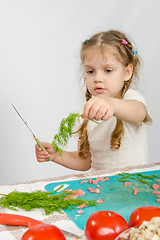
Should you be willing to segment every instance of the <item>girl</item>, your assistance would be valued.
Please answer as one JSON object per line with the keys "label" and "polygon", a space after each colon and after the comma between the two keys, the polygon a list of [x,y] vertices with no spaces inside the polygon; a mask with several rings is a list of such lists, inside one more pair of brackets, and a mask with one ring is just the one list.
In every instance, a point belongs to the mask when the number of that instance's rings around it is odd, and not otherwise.
{"label": "girl", "polygon": [[[51,155],[52,161],[68,168],[76,170],[85,171],[91,168],[95,170],[106,169],[129,166],[147,163],[147,147],[146,124],[152,121],[148,114],[143,96],[137,91],[132,89],[130,85],[134,77],[138,77],[138,71],[140,64],[140,60],[131,43],[127,37],[122,33],[111,29],[110,31],[98,33],[82,43],[81,54],[81,59],[84,72],[84,78],[86,86],[86,103],[83,109],[83,123],[78,128],[77,133],[79,137],[78,146],[78,151],[73,152],[63,151],[62,157],[54,151],[53,146],[49,143],[43,143],[44,147],[48,150],[44,153],[38,145],[35,146],[37,160],[40,162],[46,162]],[[98,124],[89,120],[95,120],[100,122]]]}

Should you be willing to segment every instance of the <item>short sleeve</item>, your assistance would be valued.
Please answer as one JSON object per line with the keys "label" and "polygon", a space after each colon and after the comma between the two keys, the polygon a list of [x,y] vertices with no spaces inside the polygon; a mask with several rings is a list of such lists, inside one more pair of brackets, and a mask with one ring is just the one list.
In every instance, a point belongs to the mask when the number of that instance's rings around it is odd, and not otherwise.
{"label": "short sleeve", "polygon": [[131,99],[139,101],[145,104],[146,106],[145,99],[141,93],[135,90],[131,89],[129,89],[125,94],[123,98],[124,99]]}
{"label": "short sleeve", "polygon": [[[140,102],[142,102],[146,107],[146,104],[144,96],[139,92],[133,89],[129,89],[125,94],[123,98],[124,99],[131,99],[136,100]],[[152,119],[148,113],[147,111],[147,114],[145,118],[141,124],[150,125],[152,125]]]}

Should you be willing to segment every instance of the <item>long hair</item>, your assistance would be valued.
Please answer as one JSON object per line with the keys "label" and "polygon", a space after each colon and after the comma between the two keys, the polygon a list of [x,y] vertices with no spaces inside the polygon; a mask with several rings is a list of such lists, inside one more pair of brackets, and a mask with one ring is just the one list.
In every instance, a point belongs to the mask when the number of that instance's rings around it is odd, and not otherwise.
{"label": "long hair", "polygon": [[[133,66],[133,70],[131,78],[127,81],[125,81],[123,86],[121,90],[119,98],[122,99],[129,87],[132,81],[134,75],[136,79],[138,76],[138,72],[140,65],[140,59],[137,54],[134,53],[132,44],[124,33],[115,30],[111,30],[106,32],[101,32],[92,36],[90,39],[86,40],[82,43],[81,54],[81,58],[82,64],[84,63],[84,59],[87,53],[90,49],[94,47],[98,47],[100,49],[101,53],[105,53],[106,49],[107,46],[111,46],[116,47],[117,51],[114,55],[117,59],[117,60],[121,62],[123,66],[127,67],[130,64],[134,65]],[[111,134],[110,147],[113,151],[119,148],[121,143],[121,139],[123,135],[123,121],[117,118],[115,128]],[[88,120],[84,120],[79,130],[78,129],[79,135],[80,144],[79,155],[82,157],[86,157],[88,153],[88,147],[87,128]],[[86,101],[88,101],[92,96],[88,90],[87,88],[86,91],[86,95],[85,93]],[[122,39],[125,39],[127,42],[127,44],[122,44]]]}

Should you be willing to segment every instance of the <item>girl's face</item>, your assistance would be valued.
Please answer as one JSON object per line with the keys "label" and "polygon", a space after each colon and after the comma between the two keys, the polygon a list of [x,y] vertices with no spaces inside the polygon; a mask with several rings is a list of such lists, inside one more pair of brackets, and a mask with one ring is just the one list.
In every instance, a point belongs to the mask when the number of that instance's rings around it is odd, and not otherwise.
{"label": "girl's face", "polygon": [[94,96],[104,96],[113,97],[115,98],[120,96],[120,93],[125,81],[127,81],[131,78],[133,69],[133,67],[130,63],[127,67],[124,67],[120,61],[118,61],[114,54],[118,55],[117,54],[117,51],[115,47],[111,46],[107,46],[104,53],[102,55],[102,52],[98,47],[90,49],[86,52],[84,59],[85,78],[87,87],[90,93]]}

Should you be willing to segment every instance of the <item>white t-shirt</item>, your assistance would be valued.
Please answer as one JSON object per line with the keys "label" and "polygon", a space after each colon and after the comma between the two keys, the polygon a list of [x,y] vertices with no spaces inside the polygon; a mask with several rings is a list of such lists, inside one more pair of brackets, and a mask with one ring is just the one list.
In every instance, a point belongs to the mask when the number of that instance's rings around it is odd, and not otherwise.
{"label": "white t-shirt", "polygon": [[[89,142],[91,157],[91,168],[94,170],[102,170],[122,167],[146,164],[148,160],[147,139],[147,123],[141,123],[137,125],[129,123],[123,121],[124,129],[124,134],[121,139],[121,144],[119,149],[115,150],[110,150],[110,143],[111,135],[115,127],[116,123],[116,119],[113,115],[113,117],[107,121],[100,121],[98,125],[92,121],[89,121],[87,127],[88,140]],[[123,99],[132,99],[137,100],[145,104],[145,101],[142,95],[137,91],[130,88],[124,95]]]}

